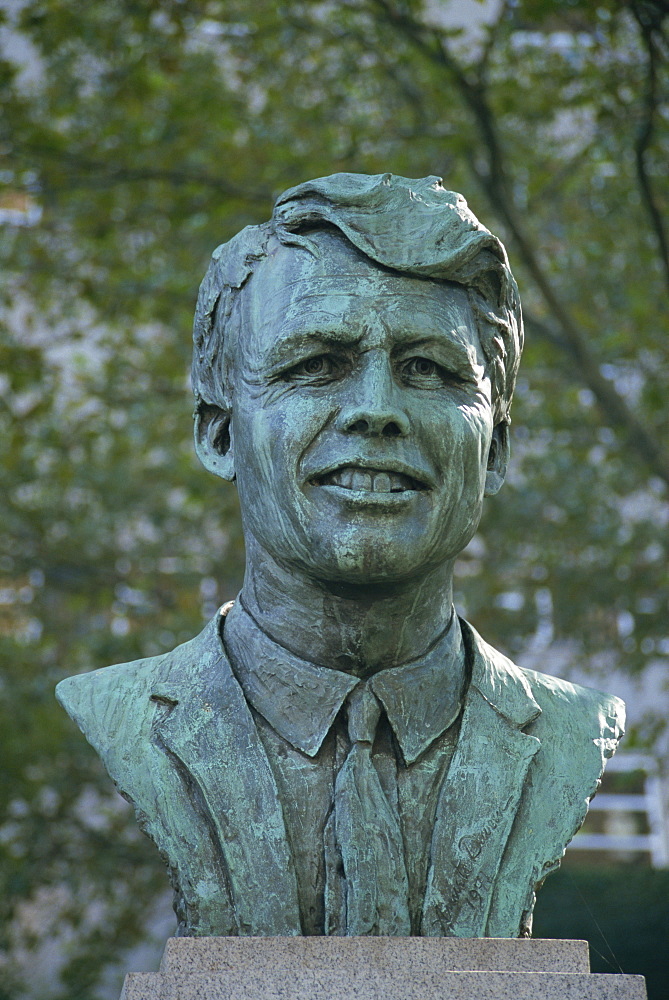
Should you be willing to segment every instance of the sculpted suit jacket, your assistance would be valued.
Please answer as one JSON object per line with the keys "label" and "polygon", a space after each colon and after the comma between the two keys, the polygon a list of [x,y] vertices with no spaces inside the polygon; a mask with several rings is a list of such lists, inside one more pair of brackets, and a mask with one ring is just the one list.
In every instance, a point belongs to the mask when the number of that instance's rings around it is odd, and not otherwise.
{"label": "sculpted suit jacket", "polygon": [[[249,708],[224,652],[218,614],[199,636],[169,653],[72,677],[60,682],[56,696],[100,756],[120,792],[134,805],[140,826],[158,846],[176,890],[179,933],[194,935],[299,935],[301,931],[296,877],[275,780]],[[466,622],[461,623],[472,672],[457,747],[440,791],[431,843],[429,872],[422,914],[421,935],[515,937],[529,934],[536,886],[558,865],[567,843],[583,822],[589,800],[597,789],[606,758],[611,756],[624,729],[624,706],[620,699],[518,667],[483,641]]]}

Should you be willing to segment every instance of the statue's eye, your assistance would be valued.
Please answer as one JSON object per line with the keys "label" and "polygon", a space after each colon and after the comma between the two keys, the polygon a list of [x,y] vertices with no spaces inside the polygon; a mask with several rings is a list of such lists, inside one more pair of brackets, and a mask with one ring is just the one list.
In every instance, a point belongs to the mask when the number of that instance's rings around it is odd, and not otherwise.
{"label": "statue's eye", "polygon": [[330,360],[327,356],[323,355],[320,356],[312,357],[308,359],[299,366],[305,374],[316,375],[320,375],[325,374],[330,371],[331,367]]}
{"label": "statue's eye", "polygon": [[453,384],[459,384],[463,381],[460,376],[444,368],[436,362],[426,357],[417,356],[406,359],[401,366],[401,373],[404,380],[410,385],[415,385],[416,387],[437,388]]}
{"label": "statue's eye", "polygon": [[317,382],[328,381],[332,378],[336,377],[342,365],[334,355],[324,354],[307,358],[293,367],[283,376],[284,380],[296,382],[302,381],[307,382]]}
{"label": "statue's eye", "polygon": [[406,360],[402,366],[402,374],[409,380],[427,380],[431,382],[439,381],[441,373],[440,367],[433,361],[424,357],[413,357]]}
{"label": "statue's eye", "polygon": [[418,357],[410,360],[408,367],[414,373],[421,376],[429,376],[436,373],[437,367],[433,361],[425,358]]}

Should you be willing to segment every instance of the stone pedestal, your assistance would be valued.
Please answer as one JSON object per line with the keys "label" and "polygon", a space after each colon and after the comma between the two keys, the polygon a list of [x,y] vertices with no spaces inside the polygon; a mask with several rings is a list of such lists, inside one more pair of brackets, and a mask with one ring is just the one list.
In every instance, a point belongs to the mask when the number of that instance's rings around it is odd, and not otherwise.
{"label": "stone pedestal", "polygon": [[229,937],[225,938],[171,938],[167,943],[159,973],[130,973],[126,978],[120,1000],[329,1000],[535,1000],[646,1000],[645,982],[642,976],[590,974],[587,942],[570,940],[346,937]]}

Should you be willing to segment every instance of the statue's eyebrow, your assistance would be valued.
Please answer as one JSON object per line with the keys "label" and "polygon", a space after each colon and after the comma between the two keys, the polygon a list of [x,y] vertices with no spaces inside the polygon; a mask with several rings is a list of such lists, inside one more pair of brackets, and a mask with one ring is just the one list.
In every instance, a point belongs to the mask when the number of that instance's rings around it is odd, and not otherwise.
{"label": "statue's eyebrow", "polygon": [[275,340],[265,356],[265,362],[273,366],[279,366],[294,360],[305,351],[320,347],[326,348],[349,347],[358,342],[364,335],[364,331],[352,329],[345,326],[331,325],[325,322],[321,325],[316,324],[305,327],[297,327],[282,334]]}

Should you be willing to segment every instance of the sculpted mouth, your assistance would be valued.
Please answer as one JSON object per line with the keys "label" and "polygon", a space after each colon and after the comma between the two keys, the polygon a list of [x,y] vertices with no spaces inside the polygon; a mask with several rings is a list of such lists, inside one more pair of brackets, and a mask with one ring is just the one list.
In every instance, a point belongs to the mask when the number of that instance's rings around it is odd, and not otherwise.
{"label": "sculpted mouth", "polygon": [[315,485],[334,485],[348,490],[379,493],[402,493],[408,491],[426,490],[426,485],[408,475],[392,471],[377,469],[347,466],[336,469],[317,477],[311,482]]}

